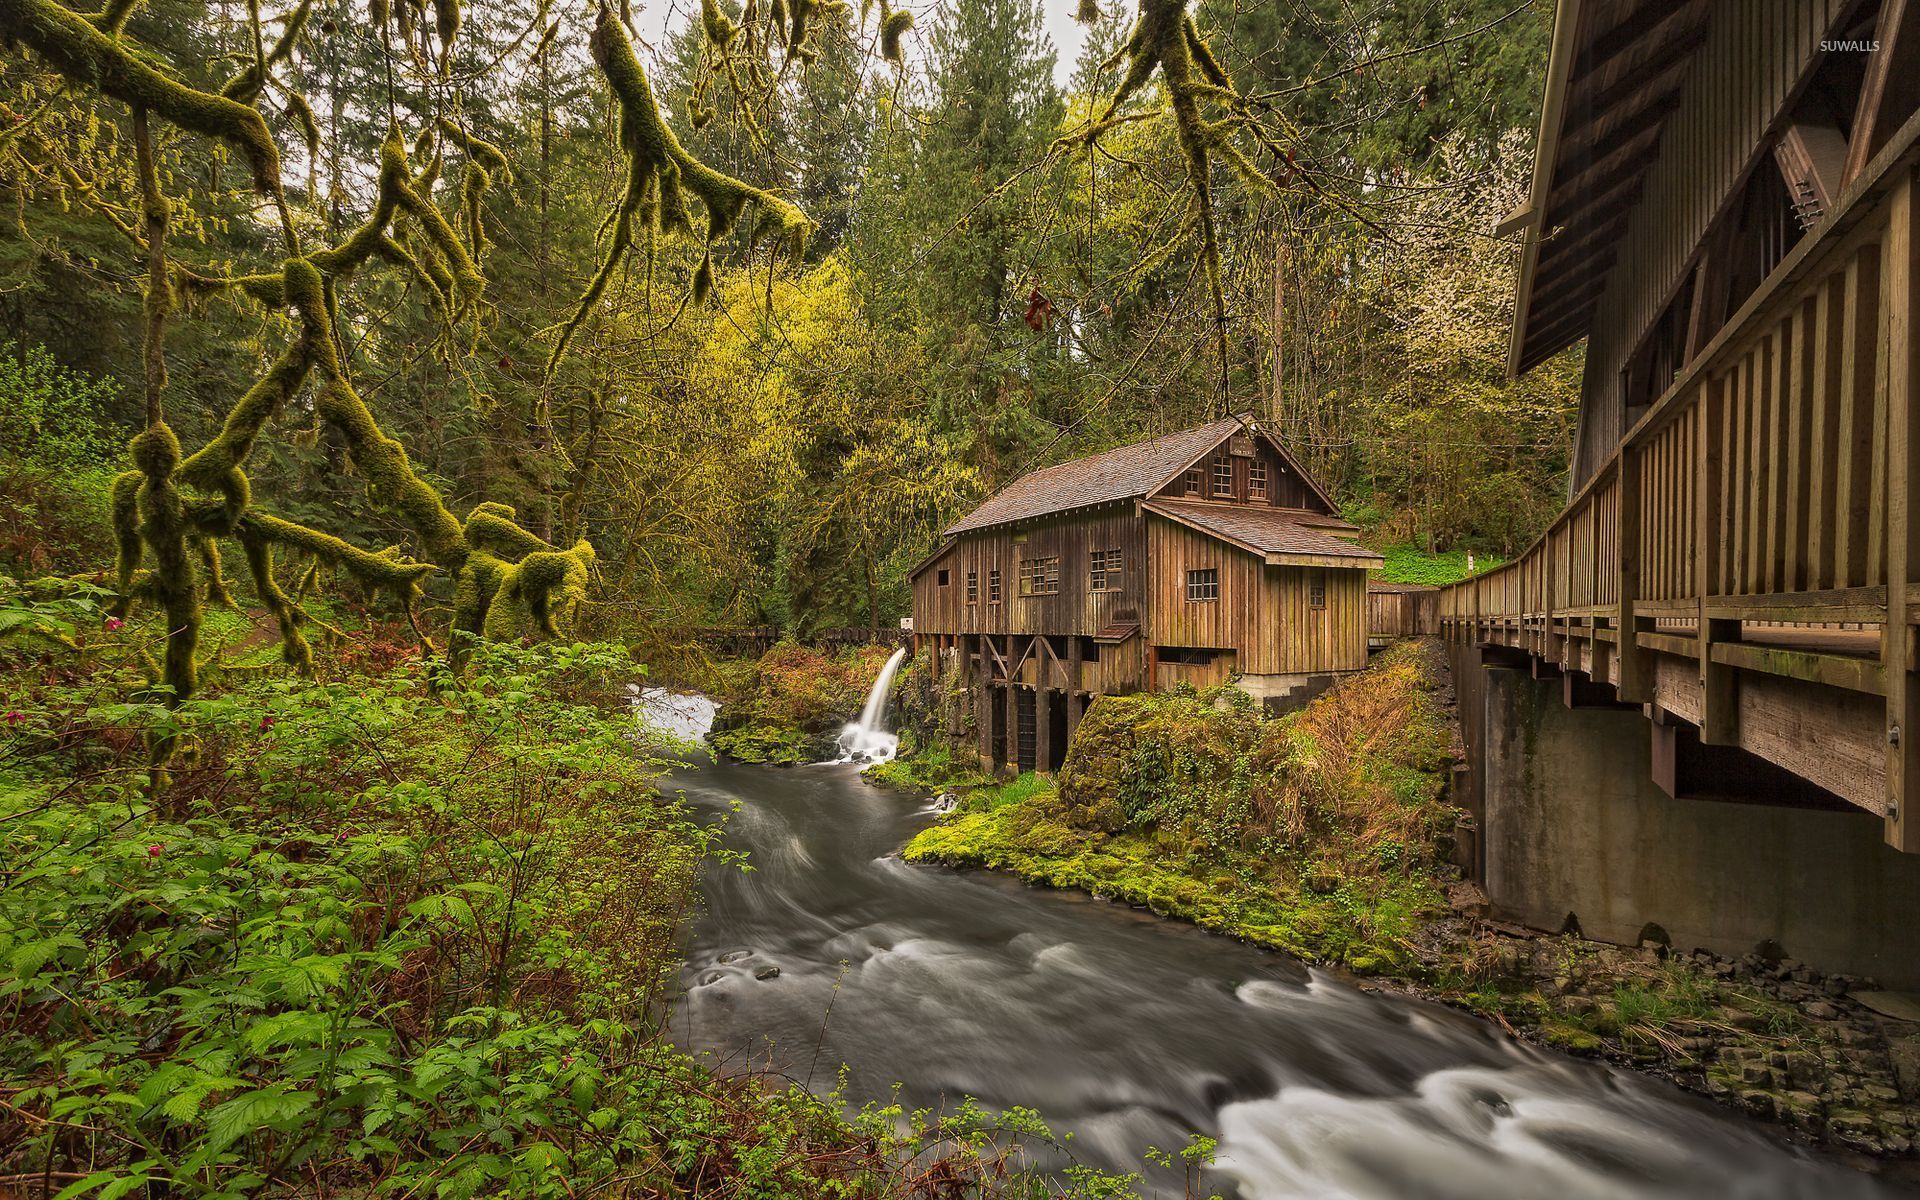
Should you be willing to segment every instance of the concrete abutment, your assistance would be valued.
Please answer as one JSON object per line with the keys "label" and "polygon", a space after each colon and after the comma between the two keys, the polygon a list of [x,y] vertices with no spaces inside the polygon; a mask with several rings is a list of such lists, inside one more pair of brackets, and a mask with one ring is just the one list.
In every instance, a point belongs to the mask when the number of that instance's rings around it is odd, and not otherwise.
{"label": "concrete abutment", "polygon": [[1882,819],[1868,812],[1795,805],[1746,779],[1725,789],[1731,799],[1674,798],[1656,784],[1655,728],[1639,708],[1607,704],[1571,705],[1562,679],[1537,679],[1525,669],[1487,664],[1477,649],[1449,646],[1467,756],[1459,800],[1476,818],[1475,872],[1497,917],[1551,932],[1573,922],[1587,938],[1633,945],[1650,925],[1665,931],[1675,949],[1739,955],[1767,942],[1824,972],[1868,976],[1892,987],[1920,989],[1920,856],[1901,854],[1884,844]]}

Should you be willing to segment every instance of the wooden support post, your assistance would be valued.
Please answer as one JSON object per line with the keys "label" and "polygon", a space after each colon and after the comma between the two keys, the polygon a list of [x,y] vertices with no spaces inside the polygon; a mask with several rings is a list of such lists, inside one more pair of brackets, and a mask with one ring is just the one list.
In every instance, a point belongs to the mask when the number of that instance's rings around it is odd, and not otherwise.
{"label": "wooden support post", "polygon": [[1618,591],[1615,627],[1616,636],[1613,680],[1620,700],[1638,704],[1650,699],[1650,681],[1647,677],[1647,657],[1637,642],[1638,618],[1634,607],[1640,585],[1640,510],[1641,500],[1639,451],[1630,444],[1623,444],[1619,449],[1617,492],[1619,503],[1618,536]]}
{"label": "wooden support post", "polygon": [[1912,168],[1906,168],[1891,194],[1882,279],[1886,410],[1888,414],[1886,491],[1887,618],[1883,627],[1882,650],[1886,695],[1886,841],[1903,852],[1920,852],[1920,814],[1909,814],[1909,795],[1920,795],[1920,690],[1914,678],[1914,643],[1908,589],[1920,571],[1920,424],[1914,412],[1920,383],[1920,327],[1916,326],[1916,304],[1920,304],[1920,210]]}
{"label": "wooden support post", "polygon": [[1051,707],[1053,690],[1045,684],[1043,671],[1043,681],[1035,690],[1034,708],[1035,712],[1035,770],[1042,774],[1051,774]]}
{"label": "wooden support post", "polygon": [[992,675],[990,652],[990,635],[980,634],[974,638],[977,654],[977,670],[974,695],[976,724],[979,742],[978,751],[983,770],[990,774],[993,766],[995,749],[993,740]]}
{"label": "wooden support post", "polygon": [[1555,603],[1554,586],[1556,574],[1556,549],[1558,542],[1554,529],[1550,526],[1545,543],[1545,551],[1541,556],[1541,623],[1538,638],[1539,653],[1557,668],[1558,655],[1554,637],[1554,607]]}
{"label": "wooden support post", "polygon": [[1067,729],[1068,749],[1070,753],[1073,739],[1090,699],[1087,695],[1076,691],[1067,694]]}
{"label": "wooden support post", "polygon": [[1005,734],[1004,744],[1005,762],[1009,775],[1016,776],[1020,774],[1019,750],[1019,725],[1018,690],[1010,678],[1004,690]]}
{"label": "wooden support post", "polygon": [[1736,673],[1731,666],[1713,661],[1712,647],[1719,642],[1740,640],[1741,623],[1736,620],[1714,620],[1707,617],[1707,599],[1721,590],[1718,549],[1729,535],[1725,529],[1722,502],[1724,477],[1723,446],[1729,391],[1725,378],[1707,380],[1700,395],[1700,435],[1696,446],[1697,524],[1694,532],[1694,575],[1698,601],[1696,630],[1701,698],[1700,739],[1707,744],[1734,745],[1738,740]]}
{"label": "wooden support post", "polygon": [[1671,798],[1679,798],[1678,764],[1680,732],[1674,719],[1655,704],[1650,713],[1651,750],[1650,757],[1652,782]]}

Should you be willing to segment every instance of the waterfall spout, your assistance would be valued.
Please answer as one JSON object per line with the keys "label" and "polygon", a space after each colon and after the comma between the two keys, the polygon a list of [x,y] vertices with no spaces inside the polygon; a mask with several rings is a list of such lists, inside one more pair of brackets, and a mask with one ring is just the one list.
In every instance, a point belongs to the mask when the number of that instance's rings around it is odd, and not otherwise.
{"label": "waterfall spout", "polygon": [[898,736],[887,731],[885,723],[886,704],[898,669],[908,652],[906,646],[897,649],[882,668],[868,696],[859,719],[845,727],[839,738],[842,762],[883,762],[891,760],[897,751]]}

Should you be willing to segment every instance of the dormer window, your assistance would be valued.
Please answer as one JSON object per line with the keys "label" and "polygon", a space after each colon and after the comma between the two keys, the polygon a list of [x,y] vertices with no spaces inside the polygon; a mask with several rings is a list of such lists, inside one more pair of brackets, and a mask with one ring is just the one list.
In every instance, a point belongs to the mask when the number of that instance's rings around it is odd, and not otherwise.
{"label": "dormer window", "polygon": [[1249,463],[1249,497],[1256,499],[1266,499],[1268,494],[1267,487],[1267,465],[1263,460],[1255,459]]}
{"label": "dormer window", "polygon": [[1212,495],[1216,498],[1232,498],[1234,492],[1232,459],[1227,455],[1222,454],[1215,456],[1212,462]]}
{"label": "dormer window", "polygon": [[1184,490],[1186,495],[1197,496],[1201,494],[1203,482],[1202,471],[1197,467],[1186,470],[1184,477]]}

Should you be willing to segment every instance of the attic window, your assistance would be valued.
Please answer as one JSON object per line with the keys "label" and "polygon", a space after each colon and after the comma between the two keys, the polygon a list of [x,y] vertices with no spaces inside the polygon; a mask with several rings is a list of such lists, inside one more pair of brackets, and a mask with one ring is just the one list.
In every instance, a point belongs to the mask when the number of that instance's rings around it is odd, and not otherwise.
{"label": "attic window", "polygon": [[1249,497],[1263,499],[1267,497],[1267,466],[1265,462],[1255,458],[1249,465]]}
{"label": "attic window", "polygon": [[1216,497],[1231,497],[1233,493],[1233,470],[1231,457],[1224,455],[1216,455],[1212,463],[1212,494]]}
{"label": "attic window", "polygon": [[1219,600],[1218,570],[1214,568],[1196,570],[1189,570],[1186,574],[1186,597],[1189,602],[1210,602]]}
{"label": "attic window", "polygon": [[937,574],[937,580],[938,586],[945,587],[950,585],[950,569],[940,569]]}
{"label": "attic window", "polygon": [[1202,490],[1202,471],[1196,467],[1186,470],[1184,477],[1184,489],[1186,494],[1192,496],[1200,495]]}

